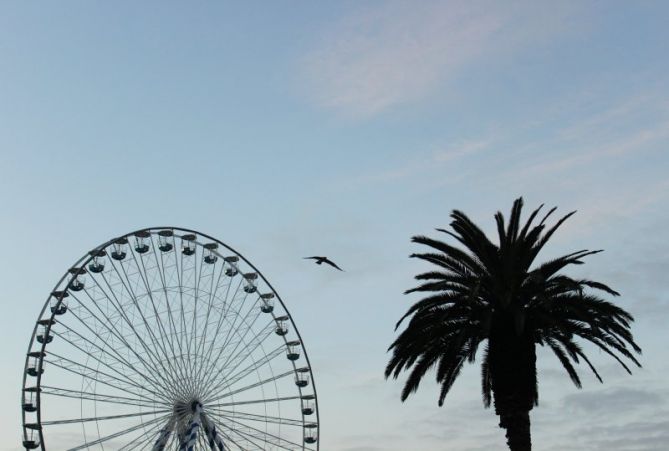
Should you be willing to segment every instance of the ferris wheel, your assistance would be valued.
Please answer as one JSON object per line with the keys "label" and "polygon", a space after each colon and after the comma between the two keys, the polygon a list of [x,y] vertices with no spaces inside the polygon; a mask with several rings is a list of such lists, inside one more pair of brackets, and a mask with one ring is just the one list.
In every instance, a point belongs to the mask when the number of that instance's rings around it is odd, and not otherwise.
{"label": "ferris wheel", "polygon": [[266,279],[248,260],[227,245],[207,235],[190,230],[168,227],[143,229],[111,240],[90,251],[66,272],[47,299],[34,328],[25,363],[22,392],[23,440],[24,449],[81,450],[226,450],[319,450],[319,429],[317,396],[310,364],[303,342],[287,308]]}

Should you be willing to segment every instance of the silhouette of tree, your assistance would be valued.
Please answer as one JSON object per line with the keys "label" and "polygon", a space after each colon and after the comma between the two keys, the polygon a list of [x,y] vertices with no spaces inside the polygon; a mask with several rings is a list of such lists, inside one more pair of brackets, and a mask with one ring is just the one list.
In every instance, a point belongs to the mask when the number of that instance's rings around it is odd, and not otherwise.
{"label": "silhouette of tree", "polygon": [[430,247],[430,252],[414,254],[410,256],[435,264],[436,269],[415,276],[422,283],[405,293],[421,292],[428,296],[412,305],[396,325],[396,329],[410,317],[408,324],[389,348],[392,352],[384,376],[396,378],[404,371],[411,370],[401,393],[402,401],[417,390],[422,379],[430,369],[435,368],[437,381],[441,386],[438,404],[442,406],[445,398],[466,362],[474,362],[479,346],[484,343],[481,367],[482,398],[486,408],[492,403],[500,420],[499,426],[505,429],[508,447],[513,451],[531,451],[530,421],[529,412],[538,402],[536,359],[536,345],[546,346],[552,350],[575,385],[580,388],[582,383],[573,365],[584,361],[598,380],[602,380],[596,369],[576,341],[579,337],[592,343],[615,360],[631,373],[623,359],[641,366],[631,351],[641,352],[629,330],[633,317],[626,311],[599,297],[596,293],[620,294],[602,283],[590,280],[572,278],[560,273],[566,267],[583,263],[582,258],[602,251],[582,250],[533,266],[536,256],[554,233],[574,212],[567,214],[549,228],[544,224],[556,208],[551,209],[537,225],[532,226],[543,205],[533,212],[522,227],[520,220],[523,201],[520,197],[514,202],[508,226],[500,212],[495,215],[500,244],[495,244],[461,211],[453,210],[451,230],[437,229],[458,241],[465,249],[423,236],[414,236],[411,241]]}

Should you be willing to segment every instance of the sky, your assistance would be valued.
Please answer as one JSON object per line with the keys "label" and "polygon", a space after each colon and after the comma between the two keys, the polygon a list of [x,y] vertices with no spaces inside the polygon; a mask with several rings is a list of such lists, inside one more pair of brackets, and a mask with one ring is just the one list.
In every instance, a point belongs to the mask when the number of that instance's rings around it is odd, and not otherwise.
{"label": "sky", "polygon": [[[660,451],[669,440],[669,294],[669,79],[669,3],[661,1],[523,1],[157,2],[18,2],[0,2],[0,236],[4,237],[0,262],[1,314],[0,451],[20,450],[20,387],[26,348],[43,302],[62,274],[86,251],[111,238],[143,227],[172,225],[198,230],[226,242],[250,259],[280,293],[298,326],[311,360],[318,390],[321,419],[321,449],[328,451],[459,451],[504,450],[504,434],[493,411],[482,408],[478,362],[464,370],[442,408],[437,407],[438,388],[429,377],[405,404],[398,399],[403,381],[384,381],[383,372],[396,321],[418,297],[402,295],[424,267],[407,256],[419,250],[409,238],[448,225],[451,209],[463,210],[487,231],[494,232],[493,214],[523,195],[528,210],[543,203],[562,212],[578,211],[551,241],[542,258],[580,249],[603,249],[576,272],[607,283],[623,294],[616,302],[635,316],[633,331],[643,349],[642,366],[631,377],[601,352],[586,346],[604,378],[603,386],[581,368],[585,387],[578,391],[547,350],[539,349],[540,406],[531,412],[535,450]],[[315,266],[301,256],[328,254],[345,272]]]}

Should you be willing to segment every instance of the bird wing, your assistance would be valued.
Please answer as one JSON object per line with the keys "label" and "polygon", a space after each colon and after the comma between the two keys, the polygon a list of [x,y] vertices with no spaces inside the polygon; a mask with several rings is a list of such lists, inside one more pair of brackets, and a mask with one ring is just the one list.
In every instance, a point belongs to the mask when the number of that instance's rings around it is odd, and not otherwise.
{"label": "bird wing", "polygon": [[333,262],[330,260],[326,258],[324,261],[326,263],[341,271],[343,271],[342,269]]}
{"label": "bird wing", "polygon": [[324,258],[325,257],[314,256],[310,256],[312,257],[303,257],[303,259],[312,259],[316,260]]}

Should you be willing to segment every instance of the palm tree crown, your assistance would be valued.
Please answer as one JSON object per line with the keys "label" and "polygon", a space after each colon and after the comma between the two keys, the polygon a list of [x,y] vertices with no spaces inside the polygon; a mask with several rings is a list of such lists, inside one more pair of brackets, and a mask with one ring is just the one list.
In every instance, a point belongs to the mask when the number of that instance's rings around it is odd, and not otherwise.
{"label": "palm tree crown", "polygon": [[410,255],[433,264],[437,268],[414,277],[422,283],[405,293],[424,292],[427,296],[415,303],[399,321],[396,328],[409,318],[408,324],[389,348],[393,353],[384,372],[387,377],[397,378],[405,369],[410,371],[401,395],[402,401],[417,390],[422,379],[431,368],[436,369],[436,378],[441,387],[438,402],[440,407],[466,361],[474,362],[479,346],[485,342],[481,366],[482,397],[486,408],[494,401],[495,411],[500,417],[500,427],[506,428],[507,442],[511,450],[530,450],[529,412],[538,401],[535,345],[546,346],[552,350],[575,385],[580,388],[581,382],[574,366],[582,361],[590,368],[598,380],[603,380],[576,340],[580,338],[591,342],[631,372],[624,359],[641,366],[631,351],[641,353],[630,332],[632,315],[599,297],[597,292],[617,296],[617,292],[600,282],[569,277],[560,273],[566,266],[582,264],[582,258],[602,251],[581,250],[534,266],[537,255],[554,233],[574,212],[562,217],[550,228],[545,222],[556,209],[552,209],[534,226],[541,207],[532,212],[523,226],[520,221],[523,202],[521,197],[514,202],[508,224],[501,213],[495,214],[499,243],[495,244],[463,213],[457,210],[452,212],[451,230],[437,229],[458,241],[465,249],[423,236],[414,236],[411,241],[431,247],[430,251]]}

